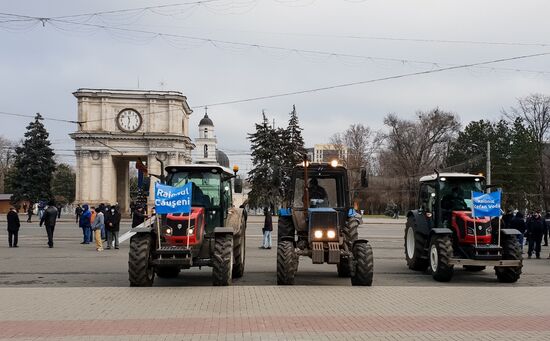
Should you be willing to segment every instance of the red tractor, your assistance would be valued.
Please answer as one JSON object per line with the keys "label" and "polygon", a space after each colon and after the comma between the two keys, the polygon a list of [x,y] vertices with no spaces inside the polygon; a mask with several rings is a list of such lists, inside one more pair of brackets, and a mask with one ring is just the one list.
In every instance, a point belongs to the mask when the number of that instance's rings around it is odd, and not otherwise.
{"label": "red tractor", "polygon": [[135,235],[131,238],[129,256],[129,280],[131,286],[152,286],[155,274],[161,277],[177,277],[181,269],[207,266],[212,267],[212,285],[223,286],[231,284],[232,278],[239,278],[243,276],[245,263],[246,219],[242,208],[233,207],[232,198],[232,188],[235,184],[235,192],[239,193],[242,189],[240,179],[231,180],[236,176],[229,169],[216,165],[187,165],[183,166],[166,166],[167,176],[160,176],[170,186],[179,187],[192,182],[192,208],[190,213],[177,213],[158,216],[152,226],[134,228]]}
{"label": "red tractor", "polygon": [[458,173],[437,173],[420,178],[419,209],[408,212],[404,238],[405,254],[408,267],[413,270],[424,271],[429,268],[435,280],[445,282],[451,280],[455,265],[462,265],[466,271],[482,271],[488,266],[493,266],[498,280],[506,283],[516,282],[520,277],[522,270],[522,249],[518,239],[520,232],[514,229],[501,229],[499,224],[493,224],[489,217],[472,217],[472,192],[481,192],[485,190],[484,177],[477,175]]}

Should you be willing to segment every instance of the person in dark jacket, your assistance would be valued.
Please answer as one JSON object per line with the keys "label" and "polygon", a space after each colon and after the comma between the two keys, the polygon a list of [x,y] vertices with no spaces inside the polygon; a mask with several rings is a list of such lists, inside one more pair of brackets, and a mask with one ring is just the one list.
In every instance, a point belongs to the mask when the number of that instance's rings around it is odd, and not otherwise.
{"label": "person in dark jacket", "polygon": [[59,202],[56,207],[58,212],[57,213],[57,218],[60,219],[61,217],[62,207],[63,207]]}
{"label": "person in dark jacket", "polygon": [[28,208],[27,213],[26,211],[28,217],[27,219],[27,223],[31,223],[32,221],[33,209],[33,205],[34,204],[30,203]]}
{"label": "person in dark jacket", "polygon": [[114,239],[114,248],[119,250],[119,232],[120,228],[121,214],[119,211],[117,206],[111,206],[110,210],[105,214],[105,227],[107,235],[107,245],[106,249],[111,249],[112,244]]}
{"label": "person in dark jacket", "polygon": [[272,217],[270,212],[268,208],[264,208],[264,213],[265,217],[263,230],[263,243],[261,247],[259,248],[267,249],[271,249],[272,244],[271,241],[271,235],[273,230],[272,221]]}
{"label": "person in dark jacket", "polygon": [[82,228],[83,232],[83,242],[80,244],[90,244],[91,242],[91,212],[89,209],[89,205],[85,203],[82,207],[83,210],[79,218],[79,227]]}
{"label": "person in dark jacket", "polygon": [[510,228],[518,230],[521,234],[522,235],[518,235],[518,241],[520,242],[522,250],[523,250],[524,244],[524,235],[526,231],[527,227],[526,223],[525,222],[523,214],[519,211],[512,220],[511,218],[510,224]]}
{"label": "person in dark jacket", "polygon": [[18,233],[20,226],[20,221],[17,213],[14,207],[11,207],[7,215],[7,225],[8,237],[9,247],[18,247]]}
{"label": "person in dark jacket", "polygon": [[75,215],[76,221],[74,222],[79,223],[80,217],[83,211],[83,210],[79,203],[75,209]]}
{"label": "person in dark jacket", "polygon": [[135,210],[132,217],[132,228],[133,228],[141,224],[145,221],[146,217],[146,215],[144,211],[143,206],[139,205]]}
{"label": "person in dark jacket", "polygon": [[545,223],[546,228],[544,234],[544,246],[548,246],[548,239],[550,227],[550,212],[547,212],[544,217]]}
{"label": "person in dark jacket", "polygon": [[53,236],[57,218],[58,214],[57,208],[55,207],[55,203],[51,200],[50,200],[47,207],[42,215],[40,222],[40,228],[44,223],[48,238],[48,244],[49,248],[53,248]]}
{"label": "person in dark jacket", "polygon": [[528,253],[528,258],[531,258],[533,253],[535,253],[537,259],[540,259],[541,246],[543,234],[546,227],[545,220],[541,217],[540,212],[536,212],[527,223],[527,236],[529,240]]}

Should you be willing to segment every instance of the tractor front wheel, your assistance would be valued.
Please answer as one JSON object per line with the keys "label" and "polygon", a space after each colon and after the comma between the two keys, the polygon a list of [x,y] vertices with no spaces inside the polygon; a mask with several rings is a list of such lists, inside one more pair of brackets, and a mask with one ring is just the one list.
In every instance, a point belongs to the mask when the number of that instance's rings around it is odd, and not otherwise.
{"label": "tractor front wheel", "polygon": [[154,281],[155,273],[152,263],[152,254],[153,242],[151,234],[139,233],[131,238],[130,242],[129,259],[128,263],[129,281],[131,286],[146,287],[151,287]]}
{"label": "tractor front wheel", "polygon": [[231,284],[233,260],[233,236],[230,234],[221,234],[215,236],[215,240],[212,261],[213,271],[212,269],[213,285],[216,286],[227,286]]}
{"label": "tractor front wheel", "polygon": [[[503,260],[523,260],[521,245],[515,235],[511,235],[509,236],[504,236],[503,244]],[[504,283],[513,283],[519,280],[520,276],[522,272],[522,265],[515,267],[495,267],[495,271],[498,281]]]}
{"label": "tractor front wheel", "polygon": [[371,246],[366,242],[358,242],[353,247],[353,270],[351,274],[351,280],[352,286],[371,286],[373,281],[373,254]]}
{"label": "tractor front wheel", "polygon": [[451,239],[448,235],[436,235],[432,237],[430,245],[430,267],[433,277],[436,281],[445,282],[450,281],[453,275],[454,266],[449,264],[450,261],[453,255],[453,251]]}
{"label": "tractor front wheel", "polygon": [[293,285],[298,266],[298,256],[295,250],[294,244],[292,241],[284,240],[278,242],[277,253],[277,285]]}

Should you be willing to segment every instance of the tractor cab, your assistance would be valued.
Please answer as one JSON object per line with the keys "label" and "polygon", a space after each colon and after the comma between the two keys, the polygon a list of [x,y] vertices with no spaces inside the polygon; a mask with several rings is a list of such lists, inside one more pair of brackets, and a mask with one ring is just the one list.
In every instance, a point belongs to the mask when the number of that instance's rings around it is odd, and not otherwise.
{"label": "tractor cab", "polygon": [[458,173],[442,173],[438,175],[433,175],[425,176],[420,179],[420,210],[424,212],[429,224],[434,227],[442,227],[451,229],[456,235],[457,241],[461,244],[474,244],[477,237],[477,243],[483,244],[487,244],[491,243],[491,228],[490,219],[486,217],[478,217],[474,218],[472,215],[472,192],[480,192],[484,191],[485,185],[485,180],[483,176],[470,174]]}

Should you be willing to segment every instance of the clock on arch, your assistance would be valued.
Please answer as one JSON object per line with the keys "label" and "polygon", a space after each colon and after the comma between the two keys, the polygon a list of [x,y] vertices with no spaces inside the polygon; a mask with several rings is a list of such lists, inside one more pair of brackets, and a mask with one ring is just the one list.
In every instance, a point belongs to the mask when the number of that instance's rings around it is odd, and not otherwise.
{"label": "clock on arch", "polygon": [[141,127],[142,121],[142,117],[139,112],[131,108],[127,108],[122,110],[117,114],[116,123],[119,129],[125,132],[132,133],[137,131]]}

